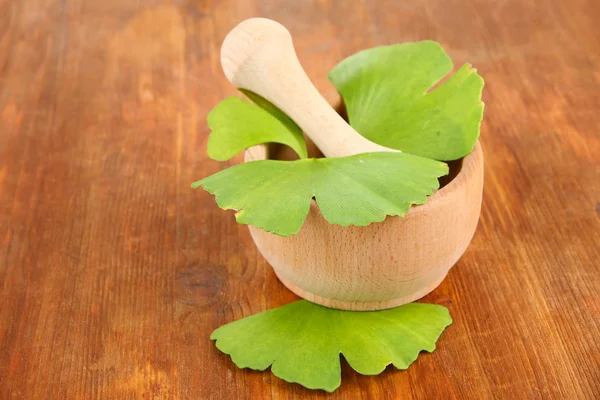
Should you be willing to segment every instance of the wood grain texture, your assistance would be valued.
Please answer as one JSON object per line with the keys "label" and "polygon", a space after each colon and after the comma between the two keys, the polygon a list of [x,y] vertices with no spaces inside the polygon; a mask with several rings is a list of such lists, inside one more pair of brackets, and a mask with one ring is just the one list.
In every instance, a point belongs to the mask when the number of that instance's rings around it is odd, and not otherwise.
{"label": "wood grain texture", "polygon": [[[353,399],[596,399],[600,393],[600,205],[599,180],[600,148],[600,4],[595,0],[549,0],[542,3],[517,0],[297,1],[234,1],[0,0],[0,399]],[[458,66],[469,60],[486,80],[482,143],[486,152],[485,185],[481,223],[470,247],[439,288],[423,300],[448,306],[455,322],[440,338],[437,352],[422,355],[408,371],[388,370],[378,377],[360,376],[344,365],[342,387],[331,396],[280,381],[268,373],[240,370],[208,340],[211,331],[224,323],[290,302],[297,298],[282,286],[254,247],[246,227],[235,224],[232,214],[218,210],[211,195],[189,189],[189,183],[241,160],[219,163],[206,159],[206,113],[221,99],[235,92],[219,67],[219,46],[226,33],[242,19],[260,15],[280,21],[293,33],[299,58],[318,89],[328,97],[336,94],[325,73],[345,56],[373,45],[427,39],[440,41]]]}

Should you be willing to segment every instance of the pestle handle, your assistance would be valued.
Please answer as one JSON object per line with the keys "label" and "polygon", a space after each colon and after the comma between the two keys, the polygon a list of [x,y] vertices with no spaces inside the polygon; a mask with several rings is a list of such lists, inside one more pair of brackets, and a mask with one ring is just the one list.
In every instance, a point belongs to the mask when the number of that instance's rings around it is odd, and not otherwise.
{"label": "pestle handle", "polygon": [[342,157],[366,152],[389,151],[397,151],[377,144],[368,140],[355,131],[330,105],[320,94],[308,77],[300,64],[294,49],[290,33],[284,26],[272,20],[261,18],[251,18],[240,23],[226,37],[221,48],[221,63],[225,74],[230,82],[237,87],[251,91],[267,99],[293,119],[327,157]]}

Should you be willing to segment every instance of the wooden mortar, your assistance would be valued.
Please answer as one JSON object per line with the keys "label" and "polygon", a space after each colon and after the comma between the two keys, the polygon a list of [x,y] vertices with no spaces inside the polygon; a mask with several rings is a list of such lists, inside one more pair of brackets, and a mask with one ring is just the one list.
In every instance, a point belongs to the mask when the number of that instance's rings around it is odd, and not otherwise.
{"label": "wooden mortar", "polygon": [[[249,226],[250,232],[258,249],[272,267],[280,280],[286,287],[301,297],[324,306],[348,310],[376,310],[390,308],[414,301],[426,295],[435,289],[466,250],[476,229],[481,209],[483,182],[483,155],[481,147],[477,142],[473,152],[464,158],[458,175],[448,184],[429,197],[425,204],[412,207],[404,217],[387,217],[382,223],[374,223],[364,227],[343,227],[331,224],[323,218],[315,201],[311,205],[309,213],[299,233],[288,237],[283,237]],[[267,159],[267,146],[256,146],[246,151],[246,161]]]}
{"label": "wooden mortar", "polygon": [[[472,153],[464,158],[459,172],[453,180],[430,197],[424,205],[415,206],[403,217],[389,217],[380,223],[374,223],[364,227],[343,227],[331,224],[323,218],[315,201],[311,205],[309,213],[299,233],[289,237],[281,237],[250,226],[250,232],[256,245],[284,285],[301,297],[324,306],[349,310],[376,310],[394,307],[414,301],[426,295],[438,286],[469,245],[476,228],[480,213],[483,185],[483,153],[478,142]],[[271,101],[295,121],[326,156],[337,157],[373,151],[397,151],[380,146],[366,139],[353,130],[316,90],[304,72],[297,59],[289,32],[279,24],[269,20],[256,18],[244,21],[230,32],[223,44],[221,51],[222,66],[227,77],[235,86],[252,91]],[[267,159],[269,146],[256,146],[246,151],[246,161]]]}

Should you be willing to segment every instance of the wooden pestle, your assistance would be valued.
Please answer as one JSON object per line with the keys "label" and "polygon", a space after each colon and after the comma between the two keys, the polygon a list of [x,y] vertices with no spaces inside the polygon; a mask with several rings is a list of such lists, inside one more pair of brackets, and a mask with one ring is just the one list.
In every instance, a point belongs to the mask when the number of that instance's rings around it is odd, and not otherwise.
{"label": "wooden pestle", "polygon": [[225,74],[230,82],[237,87],[251,91],[267,99],[293,119],[327,157],[342,157],[367,152],[390,151],[399,151],[378,145],[368,140],[355,131],[330,105],[320,94],[309,79],[299,62],[293,46],[291,35],[285,27],[275,21],[263,18],[252,18],[241,22],[226,36],[221,49],[221,63]]}

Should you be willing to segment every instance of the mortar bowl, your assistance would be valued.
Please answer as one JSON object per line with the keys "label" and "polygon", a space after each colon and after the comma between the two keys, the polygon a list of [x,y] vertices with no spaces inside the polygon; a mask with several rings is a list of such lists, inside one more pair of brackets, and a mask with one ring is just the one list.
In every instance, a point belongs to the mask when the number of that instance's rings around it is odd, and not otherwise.
{"label": "mortar bowl", "polygon": [[[307,217],[299,233],[284,238],[249,225],[251,235],[258,249],[274,270],[278,278],[287,288],[304,299],[328,307],[346,310],[377,310],[391,308],[415,301],[433,291],[443,280],[452,266],[456,263],[466,250],[476,230],[481,210],[484,162],[482,149],[479,141],[471,153],[461,160],[451,163],[449,183],[441,180],[442,187],[431,196],[425,204],[413,206],[403,217],[389,216],[382,222],[362,227],[353,226],[345,227],[330,224],[321,214],[314,198]],[[245,156],[245,161],[281,158],[273,155],[273,146],[260,145],[247,149]]]}

